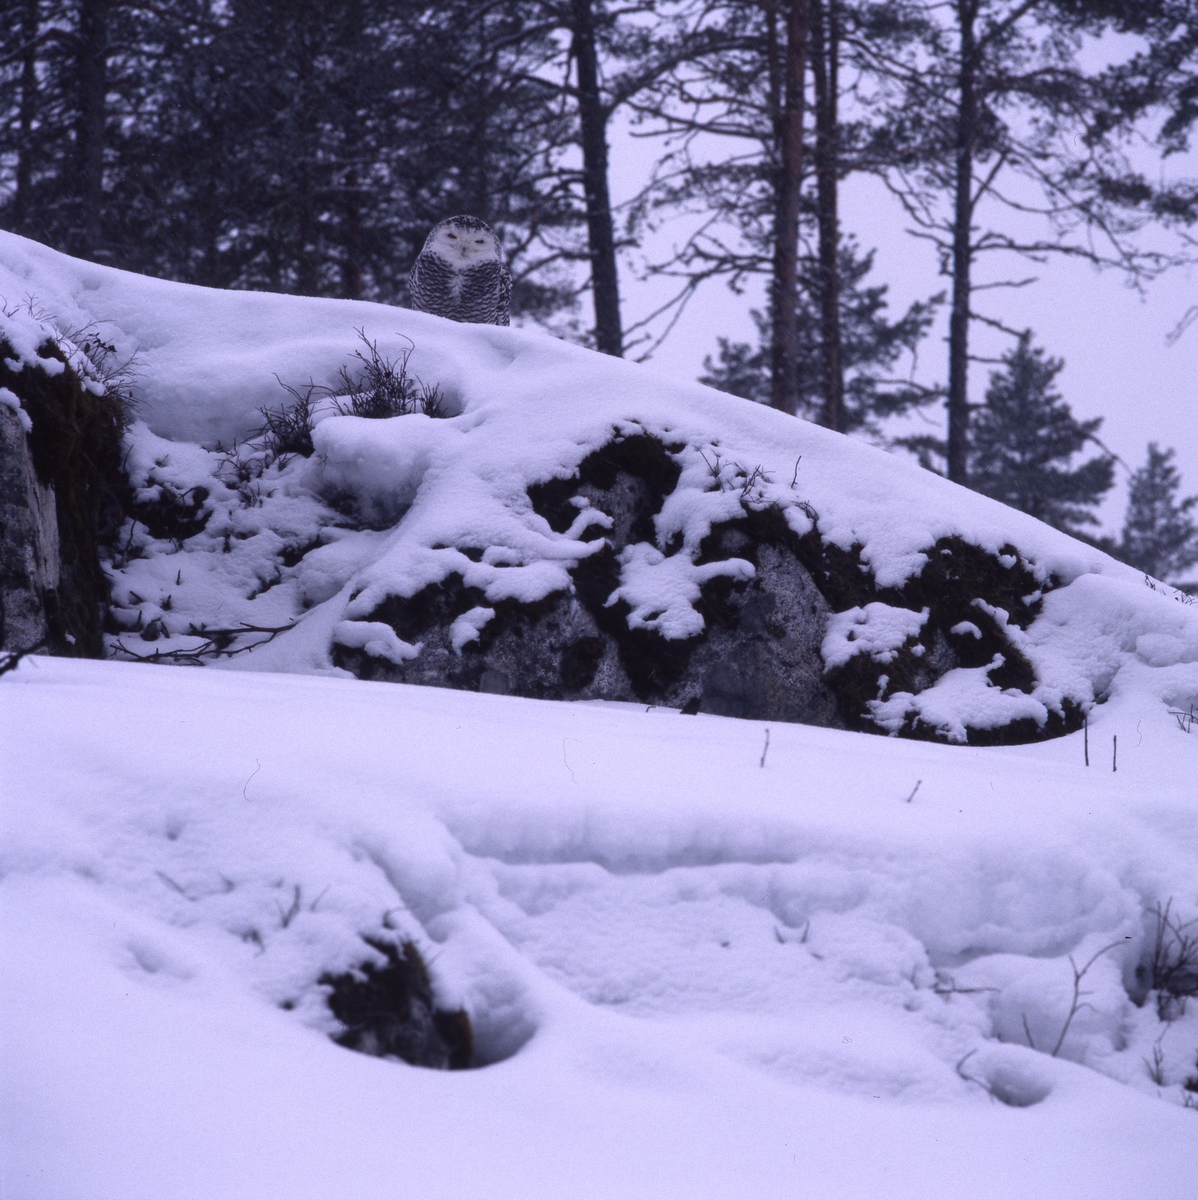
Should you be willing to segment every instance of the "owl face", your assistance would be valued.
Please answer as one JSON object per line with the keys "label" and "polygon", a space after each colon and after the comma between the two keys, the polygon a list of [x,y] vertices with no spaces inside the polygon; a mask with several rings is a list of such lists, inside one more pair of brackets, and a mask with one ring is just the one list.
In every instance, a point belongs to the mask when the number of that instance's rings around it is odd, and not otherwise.
{"label": "owl face", "polygon": [[499,255],[498,241],[494,233],[488,228],[471,228],[453,221],[447,221],[436,227],[430,235],[425,248],[434,252],[460,269],[468,267],[480,262],[497,259]]}

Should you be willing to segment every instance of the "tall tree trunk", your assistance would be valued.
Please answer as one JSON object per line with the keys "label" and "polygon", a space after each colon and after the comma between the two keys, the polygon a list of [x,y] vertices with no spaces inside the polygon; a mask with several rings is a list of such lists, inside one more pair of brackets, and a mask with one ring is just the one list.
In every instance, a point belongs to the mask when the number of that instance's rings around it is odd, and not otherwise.
{"label": "tall tree trunk", "polygon": [[296,247],[295,288],[299,295],[314,296],[319,292],[320,233],[318,222],[316,189],[321,168],[319,117],[313,110],[312,97],[320,93],[319,83],[315,79],[317,67],[311,27],[312,13],[310,9],[297,20],[294,34],[296,59],[296,84],[298,93],[303,100],[296,108],[296,150],[298,157],[294,202]]}
{"label": "tall tree trunk", "polygon": [[973,170],[978,124],[977,73],[975,27],[979,0],[956,0],[959,31],[958,109],[956,134],[952,260],[952,297],[949,334],[948,434],[947,466],[949,479],[962,484],[967,484],[969,427],[968,378],[971,295],[973,194]]}
{"label": "tall tree trunk", "polygon": [[318,294],[319,273],[318,268],[317,223],[312,164],[315,156],[308,152],[309,140],[305,137],[302,141],[304,158],[297,173],[297,195],[295,203],[296,223],[296,277],[295,290],[299,295],[314,296]]}
{"label": "tall tree trunk", "polygon": [[812,24],[812,57],[816,112],[816,159],[821,327],[822,424],[831,429],[844,432],[843,394],[844,388],[840,310],[840,235],[838,215],[838,130],[839,0],[815,0]]}
{"label": "tall tree trunk", "polygon": [[[358,92],[353,81],[346,79],[338,93],[339,105],[338,120],[342,159],[351,164],[342,176],[341,249],[340,272],[341,296],[348,299],[361,299],[363,287],[363,238],[362,207],[363,189],[357,164],[363,160],[358,112]],[[341,24],[339,48],[352,65],[361,59],[364,17],[361,0],[346,3]]]}
{"label": "tall tree trunk", "polygon": [[579,118],[584,169],[584,185],[595,318],[596,345],[601,352],[617,356],[623,355],[623,339],[615,242],[608,176],[607,114],[600,93],[592,0],[572,0],[572,49],[577,69]]}
{"label": "tall tree trunk", "polygon": [[363,280],[362,264],[362,233],[360,180],[356,168],[351,168],[345,177],[344,184],[346,195],[344,210],[343,259],[341,267],[342,298],[361,299]]}
{"label": "tall tree trunk", "polygon": [[18,232],[26,233],[32,202],[31,192],[33,156],[32,133],[37,104],[37,73],[36,42],[40,23],[39,0],[27,0],[23,6],[21,37],[25,48],[22,55],[22,68],[18,117],[19,139],[13,211],[14,227]]}
{"label": "tall tree trunk", "polygon": [[72,250],[80,257],[94,259],[102,252],[103,181],[107,82],[107,43],[109,0],[82,0],[80,7],[77,61],[76,190],[77,209]]}
{"label": "tall tree trunk", "polygon": [[771,303],[772,326],[771,349],[771,406],[795,415],[798,407],[798,323],[797,314],[798,246],[803,140],[803,97],[808,28],[808,0],[783,0],[786,20],[786,42],[782,51],[784,88],[777,132],[778,152],[776,187],[775,243]]}

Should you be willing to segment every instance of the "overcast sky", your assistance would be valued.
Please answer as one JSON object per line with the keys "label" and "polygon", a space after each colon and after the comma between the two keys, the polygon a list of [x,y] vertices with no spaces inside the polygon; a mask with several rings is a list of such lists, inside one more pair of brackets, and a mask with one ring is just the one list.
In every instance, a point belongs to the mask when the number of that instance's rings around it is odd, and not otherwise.
{"label": "overcast sky", "polygon": [[[1032,327],[1037,342],[1066,363],[1056,383],[1078,418],[1104,417],[1100,438],[1133,469],[1142,464],[1148,441],[1176,448],[1184,495],[1198,490],[1198,323],[1170,347],[1165,338],[1192,305],[1198,304],[1198,268],[1176,268],[1150,285],[1144,297],[1129,288],[1117,272],[1099,272],[1085,263],[1058,259],[1042,267],[1012,264],[1011,275],[1039,274],[1040,282],[1021,290],[988,293],[987,310],[1017,328]],[[842,205],[843,231],[856,234],[863,249],[877,247],[874,281],[889,283],[893,316],[912,301],[946,288],[931,246],[908,235],[904,213],[878,182],[857,177],[845,184]],[[719,334],[750,341],[756,337],[749,310],[762,306],[763,289],[737,297],[718,281],[697,295],[671,335],[653,357],[653,367],[691,380],[701,373],[704,356],[715,352]],[[635,141],[617,131],[612,140],[613,197],[617,202],[630,196],[646,177],[658,148],[654,142]],[[626,327],[649,312],[668,295],[668,288],[639,282],[630,267],[622,276]],[[947,375],[946,319],[942,319],[922,346],[917,377],[926,382],[943,382]],[[1116,487],[1099,515],[1112,533],[1121,526],[1126,498],[1126,472],[1119,468]],[[1011,344],[1010,339],[974,324],[974,350],[997,357]],[[971,377],[971,399],[981,400],[991,368],[977,363]],[[686,236],[681,225],[658,236],[663,247]],[[998,277],[998,262],[981,267],[981,278]],[[1198,176],[1198,155],[1191,155],[1186,169]],[[929,410],[942,433],[943,409]]]}

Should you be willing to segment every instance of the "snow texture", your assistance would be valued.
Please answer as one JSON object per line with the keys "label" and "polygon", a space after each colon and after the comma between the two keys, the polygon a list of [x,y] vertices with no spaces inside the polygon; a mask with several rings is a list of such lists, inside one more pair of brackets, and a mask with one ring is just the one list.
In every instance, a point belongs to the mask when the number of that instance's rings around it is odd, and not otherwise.
{"label": "snow texture", "polygon": [[[1150,692],[1133,686],[1094,714],[1087,769],[1079,734],[1019,749],[970,750],[792,725],[772,727],[764,762],[761,724],[614,704],[563,704],[346,680],[38,659],[0,678],[0,751],[5,765],[0,880],[7,968],[0,979],[0,1191],[24,1200],[391,1197],[397,1176],[417,1195],[470,1196],[921,1198],[936,1190],[995,1199],[1186,1200],[1198,1190],[1197,1114],[1182,1107],[1198,1050],[1198,1002],[1167,1022],[1135,976],[1150,947],[1153,903],[1171,898],[1182,917],[1198,916],[1198,831],[1193,786],[1198,746]],[[363,940],[388,930],[422,948],[443,1006],[466,1005],[475,1026],[481,1069],[443,1074],[341,1050],[319,980],[372,956]],[[1083,980],[1085,1004],[1052,1058],[1072,1006],[1073,970],[1108,945]],[[1119,735],[1119,771],[1098,756]]]}
{"label": "snow texture", "polygon": [[919,635],[928,615],[926,608],[919,613],[874,601],[863,607],[856,607],[831,616],[821,652],[828,670],[843,666],[856,654],[867,653],[878,662],[888,663],[894,660],[894,652]]}
{"label": "snow texture", "polygon": [[[1197,1125],[1185,1081],[1198,1076],[1198,1002],[1162,1007],[1139,968],[1150,957],[1156,905],[1198,918],[1198,728],[1198,614],[1181,598],[1078,542],[864,445],[737,400],[521,330],[463,326],[382,306],[187,288],[78,262],[0,234],[0,292],[12,306],[28,295],[66,326],[96,322],[121,355],[136,350],[141,423],[130,434],[128,472],[145,508],[126,562],[114,569],[114,613],[141,646],[196,644],[187,623],[262,645],[227,661],[242,673],[33,658],[0,677],[0,895],[6,967],[0,978],[0,1192],[26,1200],[391,1197],[398,1185],[420,1197],[729,1197],[920,1200],[937,1192],[993,1200],[1188,1200],[1198,1193]],[[462,651],[494,601],[546,597],[603,541],[582,536],[604,517],[579,504],[575,527],[558,534],[529,505],[528,485],[567,475],[596,446],[645,431],[673,448],[680,481],[620,576],[637,619],[690,629],[704,532],[750,504],[775,505],[792,527],[859,553],[881,587],[899,587],[947,536],[1029,564],[1044,594],[1025,630],[994,605],[976,620],[1000,622],[1038,676],[1034,696],[993,686],[982,667],[955,670],[879,714],[902,721],[912,705],[945,728],[1011,715],[1036,721],[1070,695],[1091,703],[1088,730],[1031,746],[977,749],[603,703],[565,704],[356,681],[330,665],[335,641],[400,661],[417,650],[371,616],[380,602],[457,573],[488,597],[453,629]],[[414,940],[430,965],[439,1004],[470,1012],[480,1069],[448,1073],[370,1058],[339,1047],[321,979],[370,959],[378,936]],[[410,337],[413,369],[444,390],[455,416],[375,421],[321,414],[314,455],[257,468],[235,447],[279,398],[274,376],[331,383],[361,328],[393,354]],[[829,655],[896,654],[923,624],[920,610],[868,605],[832,626]]]}

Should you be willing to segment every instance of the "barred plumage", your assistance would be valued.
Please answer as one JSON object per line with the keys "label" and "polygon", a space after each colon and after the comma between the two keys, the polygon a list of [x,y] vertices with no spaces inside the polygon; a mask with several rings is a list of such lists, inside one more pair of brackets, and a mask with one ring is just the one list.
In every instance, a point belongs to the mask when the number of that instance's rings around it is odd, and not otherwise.
{"label": "barred plumage", "polygon": [[442,221],[431,231],[410,273],[409,282],[413,306],[417,309],[460,322],[508,325],[511,287],[510,273],[500,256],[497,236],[485,222],[470,216],[455,216]]}

